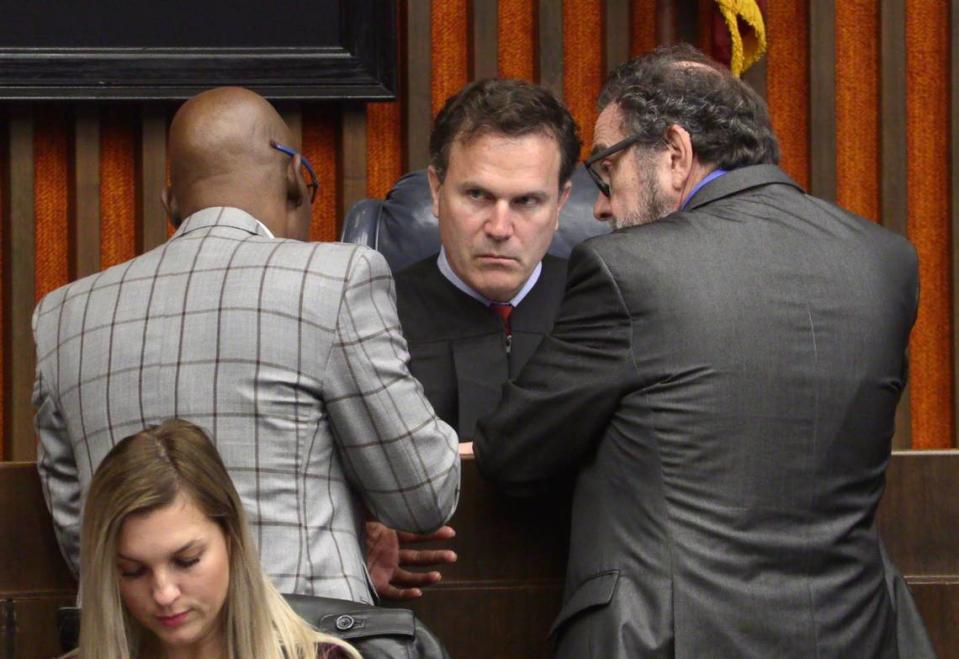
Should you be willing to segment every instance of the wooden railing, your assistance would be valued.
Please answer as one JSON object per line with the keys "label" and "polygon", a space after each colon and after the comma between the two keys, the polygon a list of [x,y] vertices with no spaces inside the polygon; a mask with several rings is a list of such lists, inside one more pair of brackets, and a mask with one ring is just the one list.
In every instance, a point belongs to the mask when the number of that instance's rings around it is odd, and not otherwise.
{"label": "wooden railing", "polygon": [[[547,633],[559,605],[568,531],[566,495],[558,493],[548,501],[518,502],[501,496],[479,477],[472,459],[464,459],[462,496],[453,524],[458,534],[452,544],[459,556],[458,562],[444,570],[444,579],[410,607],[443,639],[455,659],[475,657],[543,657],[548,655]],[[940,657],[959,657],[959,507],[959,498],[952,495],[959,480],[959,451],[895,452],[888,474],[888,482],[879,517],[879,528],[892,558],[907,579]],[[57,549],[33,463],[0,463],[0,658],[51,657],[59,652],[55,622],[56,608],[74,601],[76,585]]]}

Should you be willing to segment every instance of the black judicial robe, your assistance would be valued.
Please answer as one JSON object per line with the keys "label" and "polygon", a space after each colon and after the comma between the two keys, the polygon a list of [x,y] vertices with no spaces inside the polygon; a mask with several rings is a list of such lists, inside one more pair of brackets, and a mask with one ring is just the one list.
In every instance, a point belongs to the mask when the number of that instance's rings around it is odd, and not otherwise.
{"label": "black judicial robe", "polygon": [[437,265],[437,255],[433,255],[400,272],[395,276],[399,317],[411,354],[411,372],[424,386],[426,395],[439,417],[456,428],[462,442],[471,439],[478,419],[492,411],[499,400],[503,382],[516,376],[552,325],[563,296],[566,274],[566,260],[546,254],[539,280],[513,312],[510,320],[512,336],[509,352],[501,321],[481,303],[458,289],[443,276]]}

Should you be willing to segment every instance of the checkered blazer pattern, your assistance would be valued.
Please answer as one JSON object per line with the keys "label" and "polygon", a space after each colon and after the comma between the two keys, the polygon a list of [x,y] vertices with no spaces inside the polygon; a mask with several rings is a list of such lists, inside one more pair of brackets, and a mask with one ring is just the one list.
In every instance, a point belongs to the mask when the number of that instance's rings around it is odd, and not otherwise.
{"label": "checkered blazer pattern", "polygon": [[362,548],[364,505],[388,526],[419,532],[434,530],[452,516],[458,496],[460,472],[455,431],[436,418],[417,381],[408,372],[408,350],[397,318],[393,280],[381,255],[361,246],[269,239],[253,216],[234,208],[208,208],[189,217],[167,243],[143,255],[49,293],[35,309],[33,324],[38,357],[34,393],[40,477],[64,556],[77,569],[82,498],[97,465],[118,440],[171,417],[187,419],[206,429],[216,444],[249,513],[264,568],[281,591],[372,601]]}

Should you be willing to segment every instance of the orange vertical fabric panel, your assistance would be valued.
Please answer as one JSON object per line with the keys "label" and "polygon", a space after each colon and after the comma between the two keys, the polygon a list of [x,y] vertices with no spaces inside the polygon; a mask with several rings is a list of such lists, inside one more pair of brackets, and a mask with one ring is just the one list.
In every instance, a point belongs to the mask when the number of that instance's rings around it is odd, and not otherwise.
{"label": "orange vertical fabric panel", "polygon": [[366,103],[366,124],[367,146],[366,168],[367,172],[367,196],[371,198],[384,198],[394,184],[404,173],[405,136],[404,103],[407,95],[405,76],[407,20],[406,13],[407,9],[406,2],[395,0],[396,4],[397,19],[399,24],[399,31],[397,37],[397,100],[387,103]]}
{"label": "orange vertical fabric panel", "polygon": [[948,448],[954,445],[951,246],[949,195],[950,158],[948,137],[949,115],[949,4],[932,0],[906,0],[906,85],[908,234],[919,254],[920,308],[910,345],[910,383],[912,448]]}
{"label": "orange vertical fabric panel", "polygon": [[403,172],[403,129],[402,108],[399,101],[387,103],[369,103],[366,107],[367,129],[367,195],[372,198],[384,198]]}
{"label": "orange vertical fabric panel", "polygon": [[103,113],[100,124],[100,258],[101,268],[106,268],[133,258],[138,253],[137,228],[138,223],[136,198],[137,144],[136,123],[132,108],[112,107]]}
{"label": "orange vertical fabric panel", "polygon": [[433,117],[441,109],[447,98],[460,90],[469,80],[470,41],[469,4],[468,0],[431,0],[431,59],[432,63],[431,96]]}
{"label": "orange vertical fabric panel", "polygon": [[500,77],[521,79],[532,81],[537,80],[538,16],[536,0],[498,0],[498,70]]}
{"label": "orange vertical fabric panel", "polygon": [[652,50],[657,46],[656,32],[656,0],[632,0],[630,7],[631,24],[630,29],[630,51],[632,56],[636,56]]}
{"label": "orange vertical fabric panel", "polygon": [[69,208],[70,168],[70,134],[67,115],[60,108],[48,107],[38,108],[35,116],[34,145],[35,263],[36,270],[35,295],[38,301],[48,292],[67,283],[70,278]]}
{"label": "orange vertical fabric panel", "polygon": [[779,139],[782,153],[781,166],[797,183],[808,189],[809,183],[809,17],[807,0],[776,0],[767,4],[766,22],[768,47],[767,56],[767,99],[774,129]]}
{"label": "orange vertical fabric panel", "polygon": [[580,128],[583,142],[580,156],[586,158],[591,147],[596,116],[596,103],[605,77],[604,62],[604,19],[603,2],[599,0],[566,0],[563,4],[563,66],[564,76],[563,87],[564,101]]}
{"label": "orange vertical fabric panel", "polygon": [[318,106],[304,106],[302,118],[302,152],[313,165],[319,180],[319,190],[312,208],[312,217],[310,239],[314,241],[338,241],[342,223],[340,218],[341,212],[339,176],[340,172],[337,137],[339,129],[338,113],[330,108]]}
{"label": "orange vertical fabric panel", "polygon": [[838,203],[854,212],[877,222],[880,215],[880,149],[879,126],[880,107],[879,40],[879,4],[873,0],[846,0],[835,4],[835,76],[836,152],[836,191]]}

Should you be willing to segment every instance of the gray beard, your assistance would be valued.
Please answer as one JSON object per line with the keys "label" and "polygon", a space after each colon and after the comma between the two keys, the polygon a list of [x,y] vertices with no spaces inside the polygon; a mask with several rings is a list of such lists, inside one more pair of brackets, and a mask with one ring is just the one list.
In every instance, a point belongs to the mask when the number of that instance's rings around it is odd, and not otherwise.
{"label": "gray beard", "polygon": [[612,218],[608,221],[612,230],[616,230],[639,225],[650,223],[662,218],[671,213],[670,200],[658,188],[653,176],[647,175],[642,183],[645,193],[641,202],[641,207],[630,211],[622,218]]}

